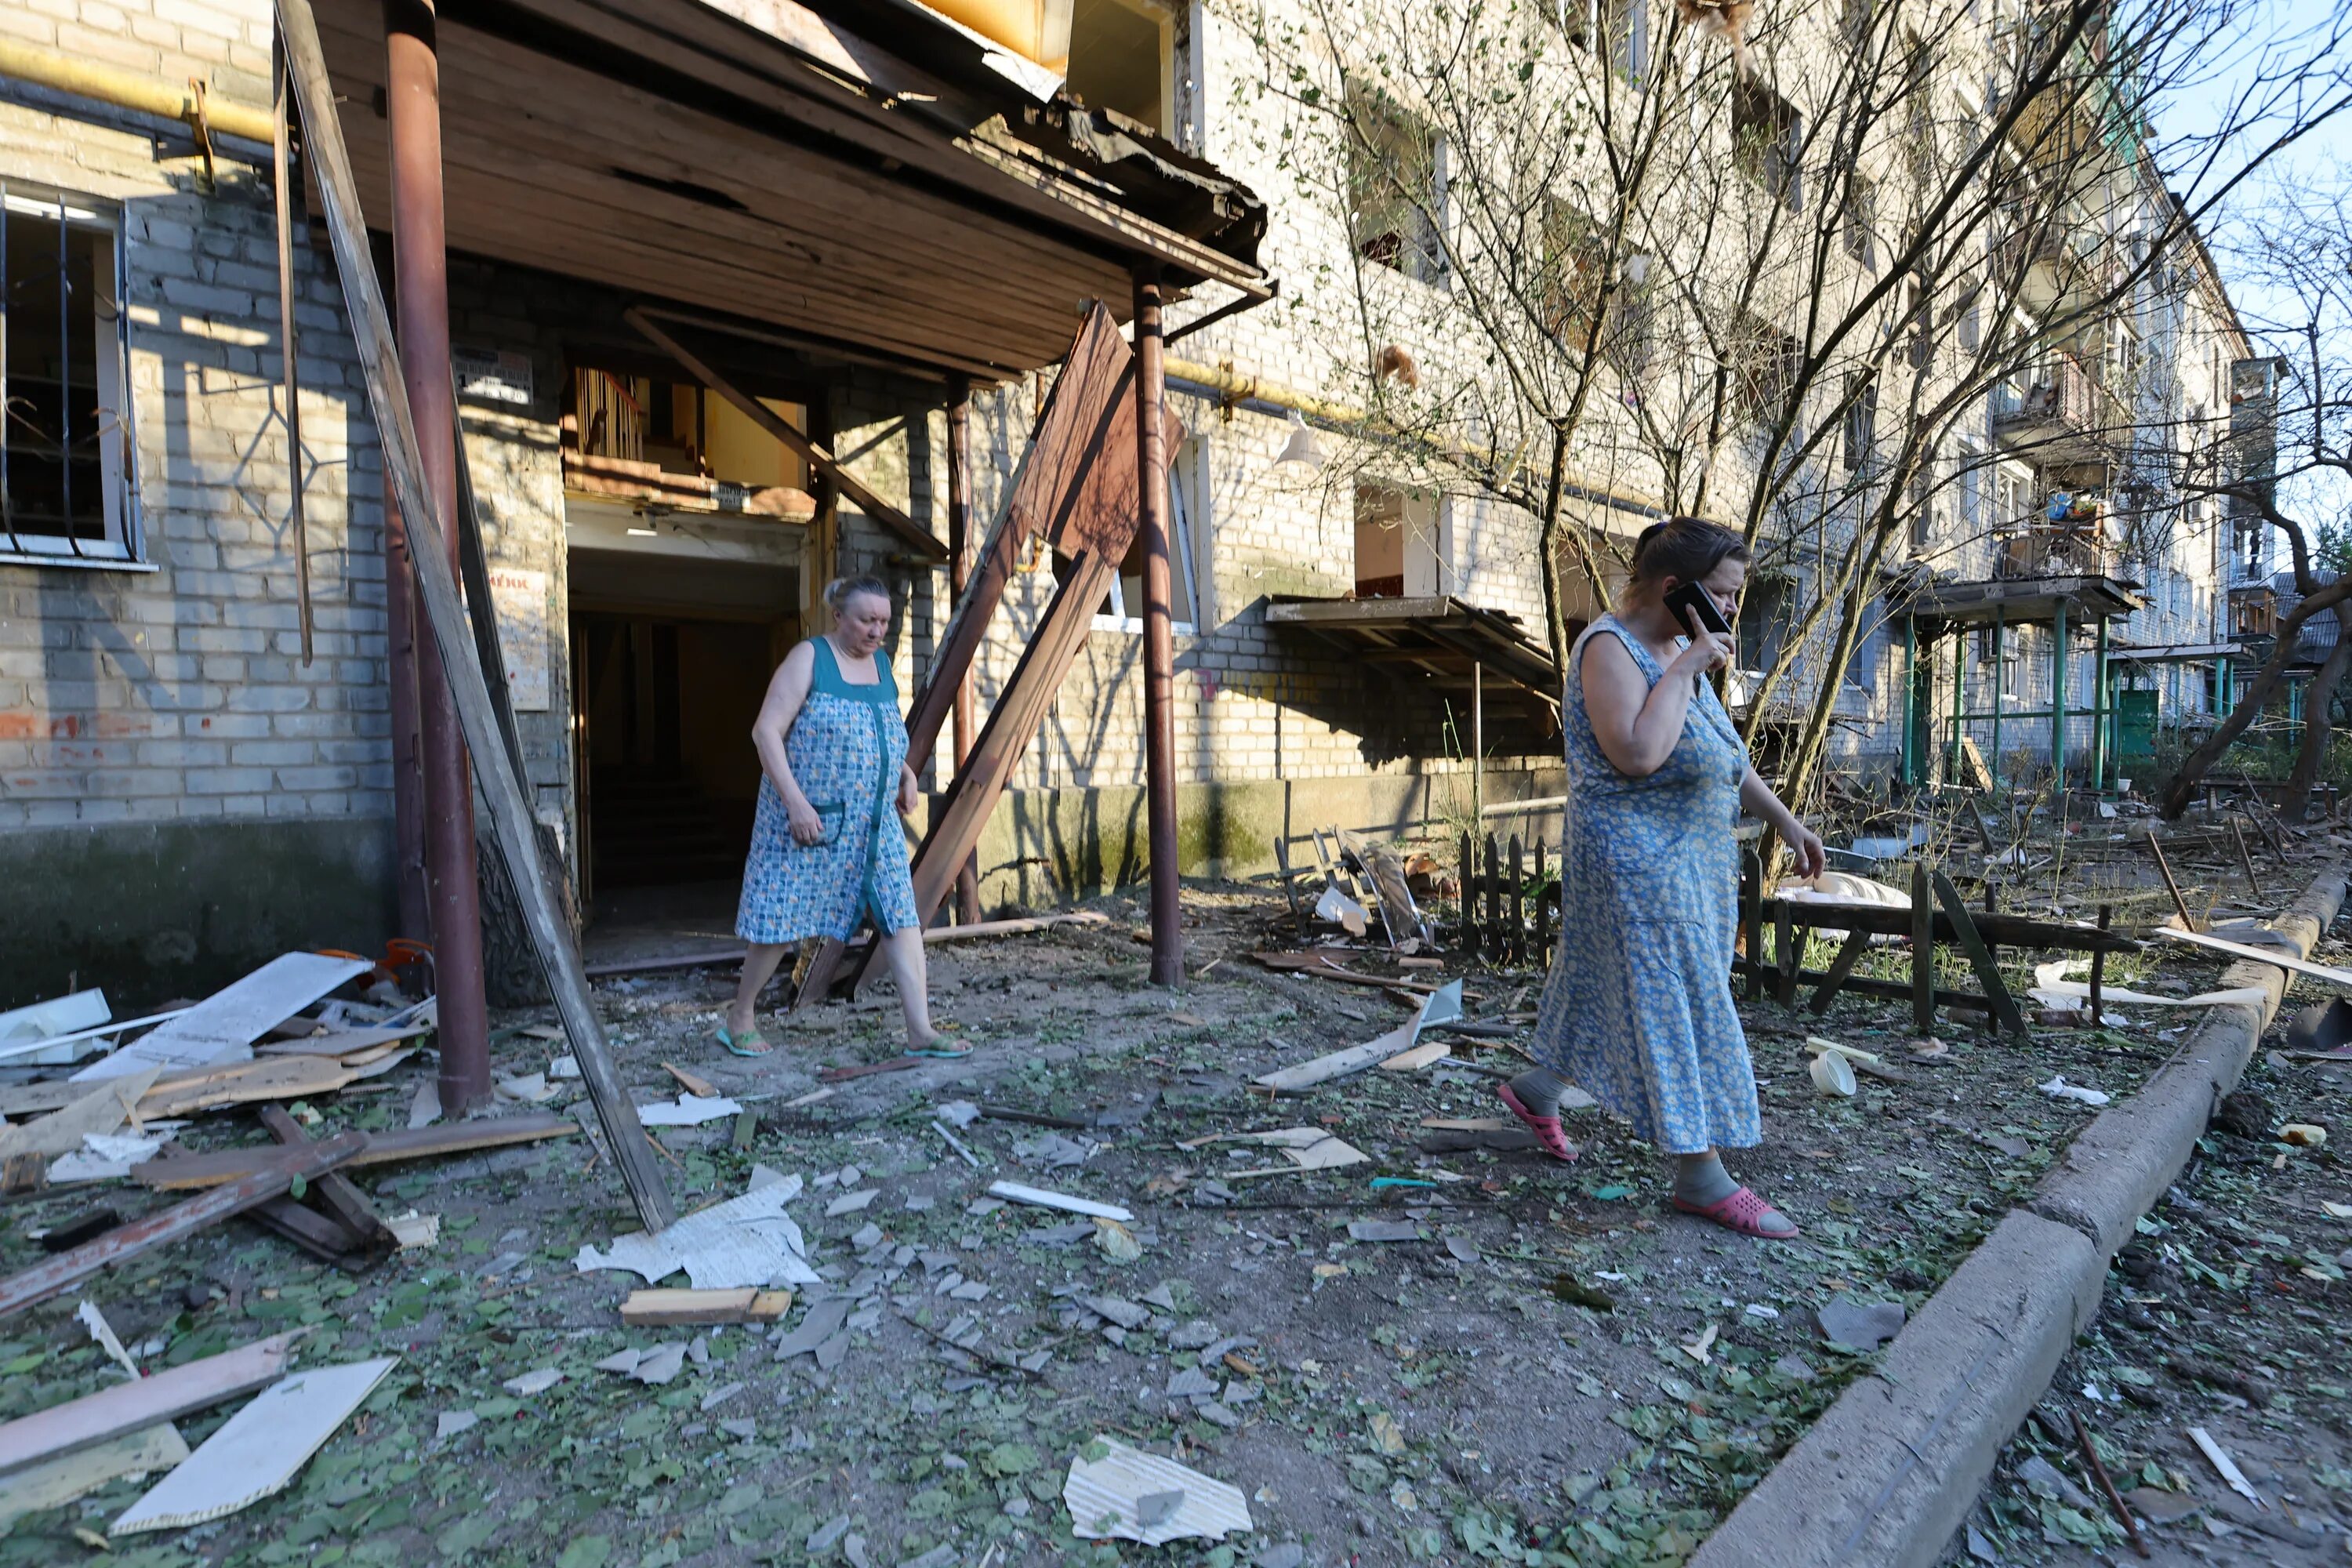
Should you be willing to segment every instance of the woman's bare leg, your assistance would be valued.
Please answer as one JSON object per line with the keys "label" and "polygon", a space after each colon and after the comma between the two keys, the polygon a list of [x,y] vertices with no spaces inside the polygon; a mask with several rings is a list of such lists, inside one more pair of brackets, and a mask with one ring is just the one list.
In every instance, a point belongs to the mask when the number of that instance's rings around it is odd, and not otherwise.
{"label": "woman's bare leg", "polygon": [[755,1027],[755,1006],[761,994],[791,949],[789,944],[751,944],[748,949],[737,991],[726,1015],[726,1026],[730,1035],[752,1031]]}
{"label": "woman's bare leg", "polygon": [[888,933],[883,940],[883,952],[889,972],[899,991],[909,1049],[924,1047],[939,1037],[929,1017],[927,991],[927,959],[920,927],[906,926]]}

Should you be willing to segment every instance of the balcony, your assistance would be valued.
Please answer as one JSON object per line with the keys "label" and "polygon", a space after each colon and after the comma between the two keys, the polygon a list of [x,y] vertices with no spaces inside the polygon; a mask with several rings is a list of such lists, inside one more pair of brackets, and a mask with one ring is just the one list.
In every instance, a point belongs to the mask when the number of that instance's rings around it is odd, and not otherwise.
{"label": "balcony", "polygon": [[2106,466],[2116,447],[2128,438],[2129,423],[2122,402],[2072,354],[2057,353],[2018,382],[2004,383],[1994,393],[1992,428],[1995,439],[2014,454],[2047,468],[2068,469]]}

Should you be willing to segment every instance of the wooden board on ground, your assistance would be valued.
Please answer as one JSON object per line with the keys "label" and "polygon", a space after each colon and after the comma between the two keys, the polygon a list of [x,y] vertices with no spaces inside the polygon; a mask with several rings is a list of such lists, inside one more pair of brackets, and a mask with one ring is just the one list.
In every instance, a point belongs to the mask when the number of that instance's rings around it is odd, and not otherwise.
{"label": "wooden board on ground", "polygon": [[778,1321],[786,1314],[795,1298],[792,1289],[648,1289],[633,1290],[620,1307],[623,1322],[634,1326],[658,1326]]}
{"label": "wooden board on ground", "polygon": [[276,1381],[286,1371],[294,1347],[305,1330],[273,1336],[234,1350],[157,1372],[134,1383],[120,1384],[0,1426],[0,1476],[37,1462],[220,1404]]}
{"label": "wooden board on ground", "polygon": [[333,1091],[352,1082],[356,1073],[329,1057],[297,1056],[267,1058],[217,1068],[169,1083],[159,1080],[140,1100],[137,1113],[142,1120],[178,1117],[226,1106],[299,1099]]}
{"label": "wooden board on ground", "polygon": [[[363,1134],[363,1145],[347,1163],[354,1168],[486,1150],[576,1134],[580,1127],[569,1119],[545,1113],[452,1123]],[[256,1147],[147,1162],[131,1167],[131,1175],[144,1185],[159,1190],[187,1190],[215,1186],[259,1171],[281,1158],[285,1151],[273,1147]]]}
{"label": "wooden board on ground", "polygon": [[1442,989],[1439,985],[1397,977],[1385,977],[1349,970],[1317,950],[1293,952],[1263,951],[1251,954],[1259,963],[1279,971],[1306,973],[1347,983],[1428,994]]}

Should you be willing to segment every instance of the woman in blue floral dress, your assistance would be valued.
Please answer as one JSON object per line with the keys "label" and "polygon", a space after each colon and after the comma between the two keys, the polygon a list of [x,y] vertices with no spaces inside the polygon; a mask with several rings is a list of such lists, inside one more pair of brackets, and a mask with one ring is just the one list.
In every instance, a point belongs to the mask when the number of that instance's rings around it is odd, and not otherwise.
{"label": "woman in blue floral dress", "polygon": [[1706,676],[1729,660],[1733,640],[1682,621],[1666,599],[1682,584],[1697,583],[1730,620],[1750,559],[1738,534],[1698,520],[1680,518],[1647,529],[1635,545],[1631,581],[1616,610],[1590,627],[1571,649],[1562,711],[1570,803],[1562,868],[1562,932],[1535,1029],[1536,1068],[1500,1089],[1501,1097],[1558,1159],[1576,1158],[1559,1121],[1559,1100],[1571,1080],[1676,1161],[1673,1205],[1744,1234],[1780,1240],[1796,1237],[1797,1226],[1725,1171],[1718,1152],[1761,1141],[1755,1075],[1729,986],[1738,907],[1735,822],[1743,809],[1765,820],[1792,849],[1801,875],[1819,874],[1823,847],[1751,768],[1737,731]]}
{"label": "woman in blue floral dress", "polygon": [[772,1049],[755,1028],[755,1001],[793,944],[814,939],[846,940],[870,917],[899,992],[910,1054],[953,1058],[970,1052],[934,1031],[929,1016],[925,954],[912,889],[907,842],[896,816],[915,811],[918,783],[905,761],[908,740],[887,662],[879,657],[893,615],[889,589],[877,578],[864,577],[831,583],[824,595],[836,621],[832,631],[796,645],[776,671],[751,733],[763,774],[735,930],[750,947],[736,995],[717,1038],[737,1056],[761,1056]]}

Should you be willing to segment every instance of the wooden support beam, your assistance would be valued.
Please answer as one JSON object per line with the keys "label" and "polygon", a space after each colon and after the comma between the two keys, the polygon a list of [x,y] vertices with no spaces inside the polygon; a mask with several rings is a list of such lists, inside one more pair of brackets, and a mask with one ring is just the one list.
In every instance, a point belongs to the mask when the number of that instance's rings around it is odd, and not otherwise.
{"label": "wooden support beam", "polygon": [[1868,951],[1871,934],[1858,930],[1848,933],[1823,981],[1811,1000],[1810,1010],[1818,1015],[1825,1014],[1840,990],[1848,983],[1860,958]]}
{"label": "wooden support beam", "polygon": [[289,85],[282,45],[273,48],[273,172],[281,356],[280,393],[288,453],[289,542],[295,563],[299,630],[303,665],[311,665],[314,656],[314,631],[305,509],[305,487],[299,393],[299,335],[294,309],[291,125]]}
{"label": "wooden support beam", "polygon": [[[398,1249],[398,1239],[361,1190],[341,1172],[331,1172],[309,1184],[320,1208],[346,1237],[344,1250],[380,1258]],[[307,1147],[313,1142],[283,1106],[264,1103],[257,1111],[260,1121],[277,1142],[290,1147]]]}
{"label": "wooden support beam", "polygon": [[946,545],[841,467],[831,452],[755,398],[743,392],[649,319],[644,311],[633,306],[623,312],[626,322],[669,355],[706,387],[717,393],[766,432],[806,460],[877,523],[928,559],[944,562],[950,555]]}
{"label": "wooden support beam", "polygon": [[[362,1147],[347,1163],[355,1168],[497,1148],[577,1134],[579,1126],[567,1117],[539,1113],[363,1134]],[[216,1186],[267,1169],[282,1158],[277,1150],[237,1148],[145,1162],[131,1168],[131,1179],[153,1190],[188,1190]]]}
{"label": "wooden support beam", "polygon": [[349,1131],[330,1140],[279,1152],[267,1167],[111,1231],[83,1246],[58,1255],[0,1283],[0,1320],[67,1291],[110,1266],[261,1205],[289,1191],[294,1180],[317,1177],[355,1156],[365,1144],[365,1135]]}
{"label": "wooden support beam", "polygon": [[2025,1032],[2024,1019],[2017,1004],[2008,991],[1995,958],[1952,880],[1939,867],[1929,871],[1937,900],[1950,923],[1956,939],[1969,960],[1999,1027],[2021,1037]]}
{"label": "wooden support beam", "polygon": [[299,105],[386,471],[403,516],[419,544],[412,552],[421,600],[442,659],[499,849],[506,863],[571,1045],[641,1221],[649,1232],[664,1229],[677,1217],[657,1160],[614,1063],[573,939],[536,853],[534,820],[524,787],[507,758],[439,525],[411,415],[310,0],[276,0],[295,99]]}
{"label": "wooden support beam", "polygon": [[1935,998],[1934,977],[1934,908],[1927,867],[1924,861],[1913,861],[1910,917],[1912,946],[1912,969],[1911,984],[1915,1029],[1920,1037],[1933,1036]]}

